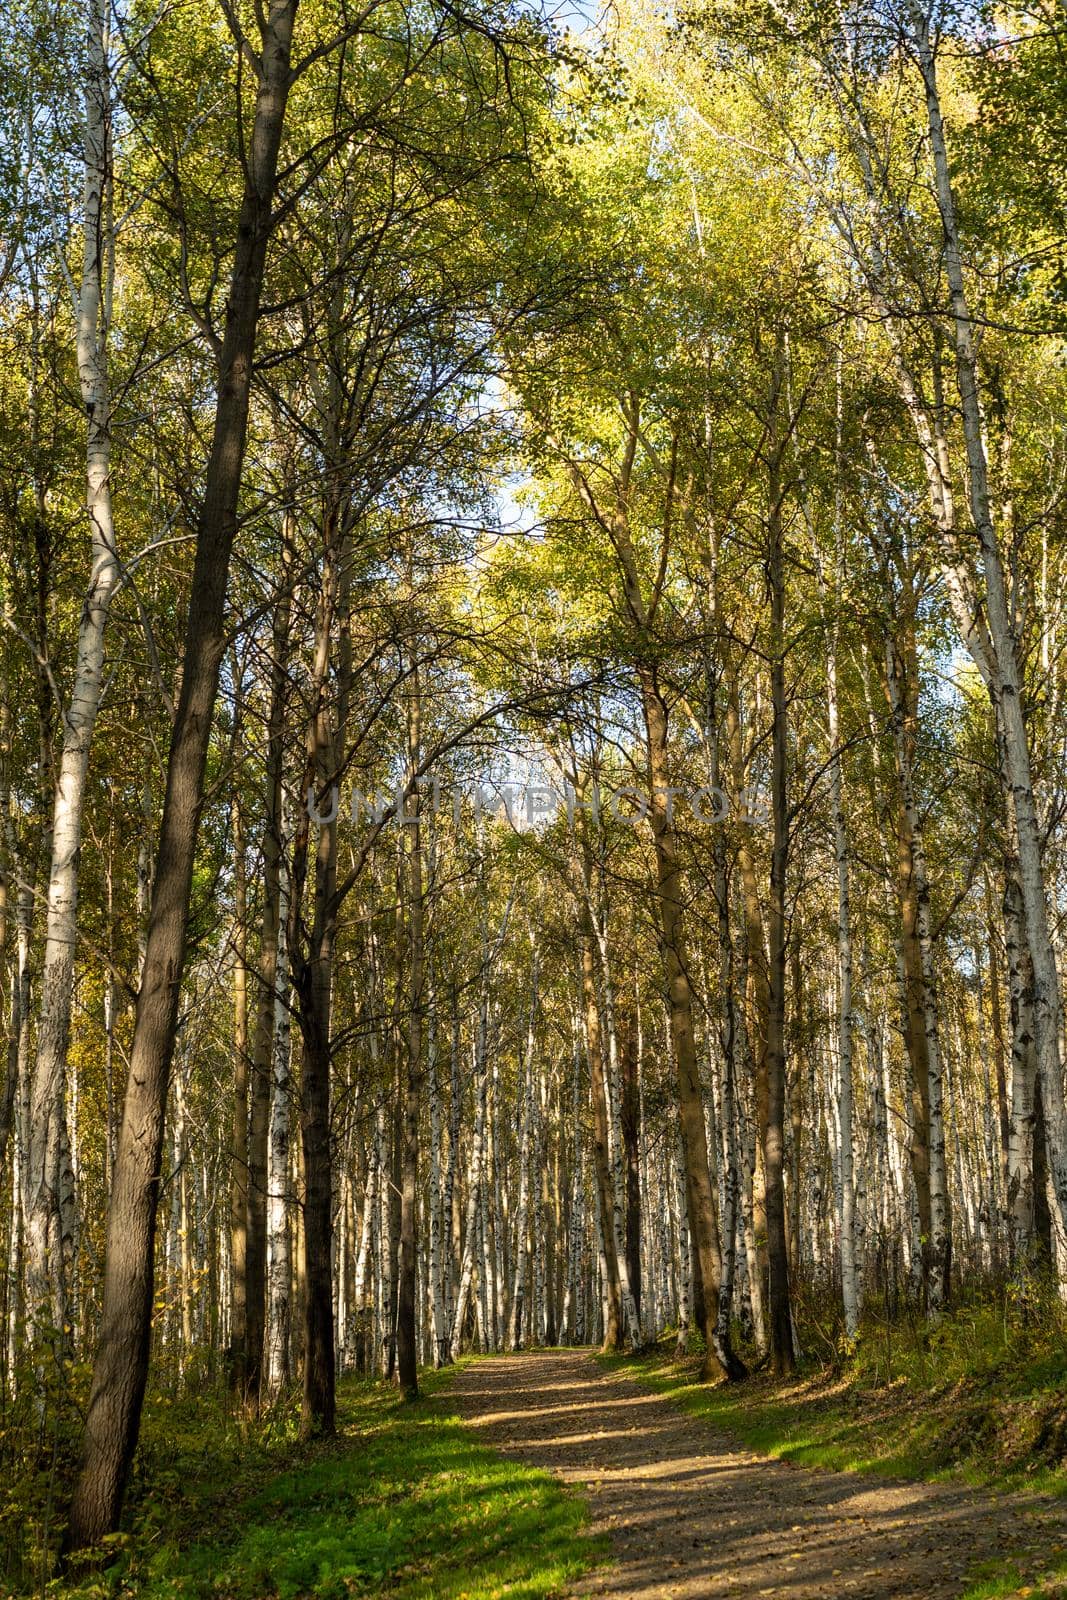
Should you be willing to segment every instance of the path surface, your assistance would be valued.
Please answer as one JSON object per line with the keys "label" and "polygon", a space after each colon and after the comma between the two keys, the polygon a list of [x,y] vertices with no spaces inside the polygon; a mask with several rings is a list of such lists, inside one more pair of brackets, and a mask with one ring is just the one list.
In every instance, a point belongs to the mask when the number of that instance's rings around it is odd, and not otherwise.
{"label": "path surface", "polygon": [[464,1420],[492,1447],[586,1489],[594,1531],[609,1535],[614,1562],[582,1578],[571,1594],[613,1600],[694,1600],[698,1597],[879,1600],[940,1600],[959,1596],[978,1562],[1030,1549],[1039,1562],[1067,1543],[1067,1507],[1051,1501],[989,1496],[954,1485],[919,1484],[802,1469],[747,1452],[703,1422],[640,1388],[633,1379],[601,1368],[586,1352],[564,1351],[502,1357],[472,1364],[460,1373],[450,1391]]}

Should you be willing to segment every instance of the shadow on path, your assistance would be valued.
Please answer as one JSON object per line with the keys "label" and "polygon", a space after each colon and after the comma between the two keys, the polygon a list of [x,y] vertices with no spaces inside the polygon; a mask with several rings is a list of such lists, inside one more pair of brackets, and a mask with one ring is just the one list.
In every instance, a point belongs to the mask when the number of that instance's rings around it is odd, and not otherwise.
{"label": "shadow on path", "polygon": [[780,1597],[784,1600],[846,1597],[856,1600],[943,1600],[961,1595],[968,1575],[982,1561],[1032,1548],[1038,1556],[1067,1541],[1067,1506],[1047,1500],[989,1496],[957,1485],[911,1483],[799,1468],[745,1451],[729,1439],[618,1373],[602,1369],[586,1351],[554,1351],[501,1357],[471,1364],[458,1375],[450,1391],[464,1420],[493,1448],[586,1488],[594,1531],[609,1535],[615,1564],[588,1575],[571,1593],[623,1600],[694,1600],[698,1597]]}

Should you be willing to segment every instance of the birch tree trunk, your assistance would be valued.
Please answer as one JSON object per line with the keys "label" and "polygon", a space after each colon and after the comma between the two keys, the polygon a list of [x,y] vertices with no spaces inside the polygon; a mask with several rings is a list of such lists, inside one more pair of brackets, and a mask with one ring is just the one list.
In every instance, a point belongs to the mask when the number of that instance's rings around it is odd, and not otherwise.
{"label": "birch tree trunk", "polygon": [[249,1072],[248,1036],[247,887],[244,832],[239,800],[235,795],[231,807],[231,834],[233,846],[234,915],[233,1019],[233,1063],[234,1071],[232,1104],[230,1216],[231,1260],[230,1381],[238,1397],[245,1398],[247,1375],[247,1230],[249,1191],[248,1154]]}
{"label": "birch tree trunk", "polygon": [[[385,1153],[379,1195],[380,1351],[379,1368],[382,1377],[390,1382],[395,1375],[396,1353],[398,1236],[399,1232],[396,1202],[398,1179],[398,1140],[397,1119],[395,1111],[387,1111]],[[394,1108],[400,1104],[394,1059],[389,1104]]]}
{"label": "birch tree trunk", "polygon": [[568,1342],[582,1343],[584,1338],[581,1289],[582,1247],[584,1220],[582,1173],[584,1148],[581,1133],[582,1084],[581,1079],[581,1023],[576,1006],[571,1013],[572,1064],[571,1079],[570,1211],[567,1238],[566,1282],[561,1317],[561,1332]]}
{"label": "birch tree trunk", "polygon": [[487,1098],[485,1136],[485,1153],[477,1196],[478,1214],[478,1294],[479,1334],[483,1354],[493,1352],[497,1347],[497,1338],[493,1246],[490,1223],[490,1191],[493,1180],[494,1165],[493,1116],[494,1112],[492,1069],[487,1066]]}
{"label": "birch tree trunk", "polygon": [[[767,1102],[767,1046],[770,1004],[769,970],[765,929],[752,838],[752,824],[742,819],[738,828],[738,865],[741,881],[745,939],[740,953],[745,1001],[742,1036],[751,1069],[754,1111],[752,1137],[744,1139],[742,1147],[745,1164],[744,1189],[749,1293],[757,1347],[764,1354],[768,1338],[763,1284],[766,1255],[766,1210],[763,1144]],[[740,688],[736,676],[727,681],[725,716],[732,782],[737,796],[746,789],[747,779],[741,712]]]}
{"label": "birch tree trunk", "polygon": [[487,1349],[494,1352],[502,1347],[504,1336],[504,1310],[503,1229],[500,1199],[499,1062],[495,1048],[490,1048],[489,1091],[486,1130],[486,1160],[483,1170],[481,1205],[483,1258],[482,1280],[488,1341]]}
{"label": "birch tree trunk", "polygon": [[438,1062],[437,996],[435,990],[430,991],[427,1020],[427,1087],[430,1121],[430,1183],[428,1201],[428,1274],[432,1327],[432,1349],[434,1365],[439,1368],[449,1363],[449,1327],[446,1288],[446,1260],[445,1241],[448,1236],[451,1204],[445,1205],[442,1180],[442,1112]]}
{"label": "birch tree trunk", "polygon": [[609,1116],[600,1013],[595,984],[592,919],[587,906],[584,916],[585,932],[581,945],[581,966],[586,1052],[589,1068],[593,1123],[593,1154],[603,1253],[604,1347],[607,1351],[621,1349],[625,1336],[620,1266],[613,1217],[615,1212],[609,1145]]}
{"label": "birch tree trunk", "polygon": [[[917,986],[922,1020],[923,1050],[912,1057],[918,1092],[916,1138],[926,1141],[926,1173],[929,1201],[929,1257],[925,1278],[930,1312],[936,1316],[949,1298],[951,1239],[942,1098],[942,1071],[929,906],[929,884],[919,811],[914,791],[911,732],[917,687],[909,678],[914,678],[914,652],[911,647],[913,619],[909,604],[905,626],[906,664],[893,640],[887,641],[887,680],[892,718],[906,856],[901,863],[909,878],[908,901],[913,906],[914,926],[913,948],[917,947],[919,970],[908,975],[912,997]],[[913,1039],[917,1032],[914,997],[908,1001]],[[925,1128],[919,1132],[918,1116],[925,1117]],[[924,1197],[919,1187],[920,1221]]]}
{"label": "birch tree trunk", "polygon": [[532,963],[530,1006],[526,1042],[522,1063],[522,1110],[519,1140],[519,1193],[515,1221],[515,1248],[511,1302],[506,1343],[508,1350],[517,1351],[522,1347],[525,1287],[529,1256],[528,1229],[530,1198],[531,1129],[533,1121],[535,1048],[538,1001],[538,963],[535,949]]}
{"label": "birch tree trunk", "polygon": [[282,521],[280,591],[274,609],[271,642],[270,685],[265,772],[265,811],[262,842],[263,896],[254,1033],[251,1057],[251,1110],[248,1147],[248,1189],[246,1255],[246,1384],[250,1397],[258,1400],[269,1341],[266,1332],[267,1315],[271,1142],[273,1136],[272,1081],[276,1086],[274,1044],[280,993],[287,1021],[287,969],[279,974],[279,954],[282,938],[281,882],[284,868],[283,809],[283,766],[292,586],[291,562],[292,542],[291,515],[287,510]]}
{"label": "birch tree trunk", "polygon": [[692,1257],[685,1178],[685,1163],[680,1121],[678,1122],[669,1159],[670,1180],[669,1202],[674,1224],[676,1247],[676,1302],[677,1322],[675,1353],[680,1360],[688,1353],[688,1341],[692,1318],[691,1291],[691,1263]]}
{"label": "birch tree trunk", "polygon": [[284,852],[279,847],[277,925],[274,978],[270,999],[273,1009],[271,1044],[271,1097],[267,1177],[267,1237],[266,1334],[268,1391],[276,1396],[290,1381],[291,1279],[291,1240],[289,1222],[290,1185],[289,1181],[291,1073],[291,1031],[289,1005],[287,932],[289,888]]}
{"label": "birch tree trunk", "polygon": [[361,1215],[359,1246],[355,1266],[353,1296],[358,1323],[356,1361],[357,1370],[364,1374],[372,1369],[372,1356],[374,1333],[374,1298],[373,1269],[375,1253],[375,1237],[378,1224],[379,1188],[382,1178],[387,1129],[385,1104],[380,1101],[375,1113],[374,1130],[367,1162],[366,1178]]}
{"label": "birch tree trunk", "polygon": [[[86,506],[90,536],[90,579],[79,623],[75,669],[70,699],[63,715],[63,734],[55,786],[36,1055],[33,1069],[28,1140],[23,1174],[26,1229],[26,1287],[29,1340],[41,1337],[53,1276],[62,1274],[59,1197],[54,1185],[61,1161],[68,1047],[73,991],[81,835],[90,750],[104,685],[104,645],[107,620],[120,575],[111,502],[111,405],[108,364],[114,236],[111,209],[112,151],[112,97],[108,0],[87,0],[84,101],[82,271],[75,305],[79,386],[86,417]],[[61,1342],[67,1307],[55,1307]]]}
{"label": "birch tree trunk", "polygon": [[447,1317],[446,1331],[450,1343],[454,1303],[457,1291],[461,1249],[459,1208],[456,1183],[462,1109],[462,1087],[460,1073],[462,1033],[457,990],[453,981],[451,998],[452,1026],[450,1055],[449,1146],[442,1199],[442,1223],[448,1244],[444,1282]]}
{"label": "birch tree trunk", "polygon": [[[404,1030],[405,1060],[401,1140],[399,1273],[397,1323],[398,1381],[406,1399],[418,1397],[417,1309],[416,1304],[417,1255],[417,1200],[419,1141],[419,1117],[423,1070],[425,990],[424,875],[421,807],[417,791],[412,800],[412,817],[405,823],[404,896],[407,902],[407,1025]],[[417,663],[410,674],[407,704],[408,775],[418,771],[422,744],[420,675]]]}
{"label": "birch tree trunk", "polygon": [[[998,1255],[1003,1237],[1011,1241],[1008,1220],[1010,1119],[1006,1065],[1010,1058],[1004,1030],[1000,964],[989,873],[985,873],[984,887],[986,947],[988,955],[986,974],[992,1036],[991,1045],[995,1071],[997,1125],[999,1164],[998,1202],[1001,1209],[999,1218]],[[1010,1260],[1010,1241],[1007,1246]]]}
{"label": "birch tree trunk", "polygon": [[770,410],[768,493],[768,576],[771,605],[771,644],[772,756],[771,787],[772,836],[768,932],[769,1003],[767,1037],[767,1091],[764,1142],[768,1260],[768,1314],[772,1365],[777,1376],[789,1376],[796,1368],[791,1310],[784,1186],[784,1137],[786,1054],[786,988],[787,932],[786,884],[790,841],[787,757],[787,717],[785,679],[785,586],[782,513],[781,464],[778,415],[782,370],[782,343],[780,338]]}
{"label": "birch tree trunk", "polygon": [[[608,1193],[601,1198],[611,1204],[607,1214],[611,1231],[611,1249],[607,1257],[609,1274],[617,1275],[619,1306],[619,1338],[635,1349],[640,1345],[640,1322],[630,1274],[625,1215],[624,1143],[622,1133],[619,1052],[615,999],[606,926],[606,907],[594,905],[591,883],[591,863],[588,856],[584,864],[589,929],[596,942],[600,958],[602,1008],[598,1004],[598,1019],[602,1010],[603,1024],[599,1036],[603,1087],[607,1167],[609,1176]],[[607,1047],[604,1059],[604,1034]]]}
{"label": "birch tree trunk", "polygon": [[634,1028],[632,1017],[626,1015],[618,1026],[620,1070],[619,1114],[624,1175],[625,1215],[625,1252],[628,1288],[633,1302],[635,1319],[639,1336],[642,1325],[642,1129],[640,1075],[640,1027]]}
{"label": "birch tree trunk", "polygon": [[847,1336],[852,1339],[858,1331],[860,1306],[856,1250],[855,1189],[853,1154],[853,1087],[852,1080],[853,968],[851,931],[848,835],[844,807],[844,792],[838,706],[837,665],[837,621],[830,635],[827,658],[827,702],[830,751],[830,793],[834,827],[834,847],[837,873],[838,1033],[838,1104],[840,1128],[841,1236],[840,1244],[843,1306]]}
{"label": "birch tree trunk", "polygon": [[[310,819],[307,801],[333,770],[331,741],[321,698],[309,732],[309,751],[301,797],[301,812],[295,835],[287,946],[299,1013],[302,1047],[299,1105],[304,1168],[304,1390],[302,1428],[305,1434],[333,1434],[335,1423],[335,1350],[332,1287],[332,1166],[330,1155],[332,962],[336,921],[333,893],[336,881],[336,819],[321,825],[314,855],[313,909],[306,950],[302,947],[304,886],[309,852]],[[318,654],[328,651],[327,626],[320,623]],[[320,695],[326,680],[324,671],[318,683]]]}
{"label": "birch tree trunk", "polygon": [[[300,793],[301,808],[293,842],[288,953],[302,1036],[300,1103],[305,1185],[303,1214],[305,1258],[303,1434],[332,1435],[335,1429],[336,1342],[332,1284],[333,1248],[333,1175],[331,1125],[333,1048],[331,1033],[338,910],[337,867],[339,795],[335,785],[344,763],[352,688],[352,652],[350,607],[352,510],[340,461],[340,430],[334,411],[326,408],[327,455],[338,464],[328,480],[322,508],[322,575],[317,602],[304,773]],[[325,813],[316,807],[318,834],[313,856],[310,927],[304,917],[305,886],[311,854],[311,814],[313,801],[328,805]],[[331,390],[329,405],[340,409],[341,401]],[[334,804],[325,801],[332,788]]]}
{"label": "birch tree trunk", "polygon": [[451,1354],[454,1362],[460,1354],[472,1283],[478,1256],[479,1206],[482,1184],[482,1170],[488,1098],[488,1074],[485,1056],[485,1007],[488,1001],[483,997],[474,1062],[477,1091],[476,1111],[468,1175],[468,1198],[464,1234],[464,1245],[451,1334]]}
{"label": "birch tree trunk", "polygon": [[[5,1062],[6,1072],[3,1103],[0,1109],[0,1170],[5,1163],[8,1143],[20,1144],[10,1138],[18,1122],[20,1089],[28,1088],[29,1017],[31,1002],[31,957],[33,914],[33,884],[23,879],[14,898],[14,939],[10,971]],[[19,1206],[23,1186],[12,1179],[11,1203],[13,1211]],[[13,852],[13,860],[18,863],[18,854]]]}
{"label": "birch tree trunk", "polygon": [[718,1301],[722,1283],[722,1256],[710,1169],[703,1101],[696,1055],[688,952],[683,933],[680,870],[670,807],[669,770],[667,760],[667,708],[653,676],[644,674],[642,683],[649,768],[650,810],[657,865],[657,908],[662,951],[668,986],[672,1044],[685,1162],[689,1224],[693,1234],[702,1287],[707,1372],[731,1378],[743,1376],[745,1369],[723,1337]]}
{"label": "birch tree trunk", "polygon": [[[742,1184],[742,1222],[749,1307],[752,1321],[753,1334],[759,1354],[764,1357],[769,1349],[764,1311],[762,1265],[759,1251],[757,1225],[760,1210],[756,1193],[756,1173],[758,1140],[755,1116],[743,1107],[744,1095],[737,1101]],[[753,1090],[756,1074],[746,1049],[744,1083],[750,1097],[754,1098]],[[746,1037],[742,1032],[741,1037],[743,1044]]]}
{"label": "birch tree trunk", "polygon": [[1034,1029],[1033,970],[1025,934],[1021,890],[1014,853],[1009,842],[1004,865],[1004,891],[1003,908],[1012,1028],[1012,1047],[1006,1195],[1010,1259],[1017,1278],[1026,1279],[1035,1233],[1035,1139],[1038,1068]]}
{"label": "birch tree trunk", "polygon": [[991,512],[988,466],[981,409],[973,324],[963,273],[956,209],[928,18],[918,5],[909,4],[912,39],[923,82],[938,205],[943,231],[943,257],[951,301],[959,396],[968,470],[967,485],[972,520],[979,542],[985,587],[985,608],[992,647],[992,698],[1001,723],[1018,847],[1020,885],[1034,979],[1034,1024],[1050,1174],[1061,1219],[1067,1225],[1067,1123],[1060,1046],[1062,1022],[1060,986],[1050,931],[1044,872],[1042,832],[1034,791],[1023,684],[1012,623],[1002,556]]}

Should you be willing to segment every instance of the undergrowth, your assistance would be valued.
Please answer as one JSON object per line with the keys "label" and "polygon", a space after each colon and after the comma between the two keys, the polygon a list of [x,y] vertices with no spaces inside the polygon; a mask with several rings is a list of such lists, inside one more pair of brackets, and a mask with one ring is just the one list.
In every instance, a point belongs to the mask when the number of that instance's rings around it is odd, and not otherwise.
{"label": "undergrowth", "polygon": [[[1053,1290],[1033,1288],[1025,1308],[1004,1292],[961,1303],[934,1325],[907,1313],[892,1319],[869,1315],[855,1340],[847,1342],[827,1307],[801,1306],[798,1324],[803,1356],[796,1379],[774,1380],[753,1350],[744,1351],[754,1371],[739,1384],[710,1385],[699,1382],[699,1356],[676,1359],[673,1335],[624,1364],[652,1388],[763,1453],[814,1468],[857,1471],[916,1480],[956,1479],[991,1489],[1067,1495],[1067,1316]],[[1032,1575],[1033,1560],[1009,1560],[979,1577],[967,1600],[1013,1595],[1067,1597],[1067,1552],[1056,1552],[1039,1575]]]}
{"label": "undergrowth", "polygon": [[339,1388],[338,1438],[304,1445],[296,1440],[294,1407],[283,1407],[257,1424],[216,1412],[201,1396],[180,1401],[155,1398],[147,1413],[126,1529],[114,1539],[106,1570],[73,1586],[38,1578],[22,1591],[78,1600],[320,1600],[385,1595],[396,1600],[548,1600],[598,1557],[598,1548],[583,1531],[585,1507],[547,1475],[505,1460],[471,1438],[448,1404],[447,1383],[434,1375],[422,1400],[409,1404],[384,1384],[347,1380]]}

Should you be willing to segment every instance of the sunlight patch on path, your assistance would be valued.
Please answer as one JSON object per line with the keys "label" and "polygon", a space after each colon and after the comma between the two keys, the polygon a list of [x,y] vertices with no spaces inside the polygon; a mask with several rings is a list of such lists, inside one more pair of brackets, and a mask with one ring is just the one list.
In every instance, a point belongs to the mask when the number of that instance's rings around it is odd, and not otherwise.
{"label": "sunlight patch on path", "polygon": [[745,1451],[698,1419],[679,1412],[665,1399],[642,1390],[627,1376],[600,1368],[587,1352],[552,1350],[473,1363],[459,1374],[451,1392],[464,1421],[494,1448],[585,1488],[594,1532],[608,1535],[614,1561],[581,1579],[570,1594],[621,1600],[842,1600],[956,1600],[976,1566],[1020,1546],[1038,1525],[1049,1548],[1067,1540],[1067,1507],[1059,1502],[992,1496],[953,1485],[896,1482],[799,1468]]}

